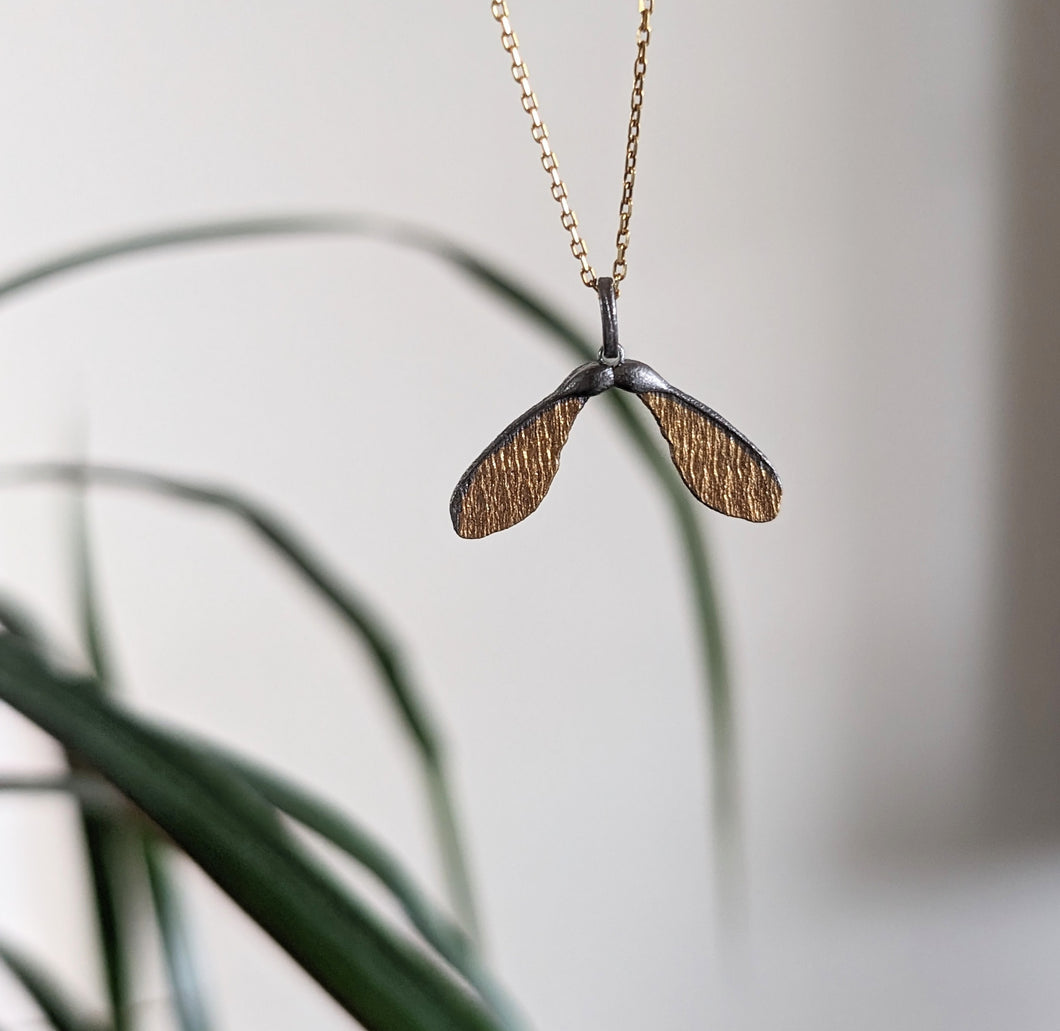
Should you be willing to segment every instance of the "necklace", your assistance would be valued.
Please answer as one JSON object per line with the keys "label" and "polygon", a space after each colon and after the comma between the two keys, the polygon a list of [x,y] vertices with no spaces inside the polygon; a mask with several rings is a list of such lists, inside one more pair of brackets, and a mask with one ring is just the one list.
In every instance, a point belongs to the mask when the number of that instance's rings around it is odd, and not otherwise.
{"label": "necklace", "polygon": [[510,20],[506,1],[491,3],[492,15],[501,27],[503,47],[510,57],[512,74],[521,91],[521,104],[531,120],[531,134],[541,151],[541,163],[550,180],[552,195],[561,208],[561,225],[569,233],[571,252],[580,265],[582,282],[598,294],[604,340],[597,359],[574,370],[557,389],[509,425],[469,467],[453,492],[450,508],[454,529],[463,538],[480,538],[509,527],[529,516],[542,502],[558,470],[560,454],[576,417],[590,398],[615,387],[634,393],[650,410],[668,444],[672,460],[685,485],[700,502],[721,513],[754,522],[767,522],[779,514],[781,483],[764,455],[744,436],[710,408],[674,387],[647,365],[625,357],[618,338],[617,303],[620,282],[625,278],[647,56],[654,0],[639,0],[640,18],[615,259],[610,277],[595,275],[548,136]]}

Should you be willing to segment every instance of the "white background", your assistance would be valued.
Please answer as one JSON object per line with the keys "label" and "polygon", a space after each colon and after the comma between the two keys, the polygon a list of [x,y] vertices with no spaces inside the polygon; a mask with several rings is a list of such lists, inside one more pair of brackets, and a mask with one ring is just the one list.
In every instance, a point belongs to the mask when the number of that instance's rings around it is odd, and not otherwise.
{"label": "white background", "polygon": [[[448,493],[465,466],[504,425],[561,381],[572,363],[535,330],[432,260],[373,242],[319,239],[222,245],[121,261],[25,294],[0,310],[0,461],[89,456],[230,483],[284,511],[395,626],[447,734],[493,961],[540,1029],[858,1028],[1053,1029],[1060,1013],[1060,862],[1055,851],[991,833],[1000,516],[1006,22],[994,0],[762,3],[681,1],[656,5],[628,277],[619,309],[626,351],[723,413],[769,453],[787,487],[781,519],[761,527],[706,513],[735,664],[749,874],[746,930],[719,936],[709,845],[704,706],[683,569],[666,507],[601,402],[581,415],[549,499],[529,522],[484,542],[459,541],[448,524]],[[486,2],[475,4],[9,3],[0,8],[0,272],[106,236],[216,217],[308,211],[373,212],[419,220],[482,250],[595,334],[596,299],[579,283]],[[91,502],[104,594],[127,690],[140,709],[207,732],[291,772],[356,813],[440,889],[414,759],[361,654],[291,576],[224,518],[120,493],[97,494]],[[511,12],[593,260],[601,271],[612,259],[637,5],[519,0]],[[87,999],[98,998],[85,890],[70,813],[60,801],[0,800],[0,933],[46,960]],[[349,1020],[196,872],[184,869],[221,1029],[342,1028]],[[25,601],[73,648],[68,501],[58,489],[5,490],[0,505],[0,589]],[[49,769],[55,750],[14,716],[0,712],[3,771]],[[0,980],[0,1020],[9,1030],[36,1027],[31,1006],[12,983]],[[164,1027],[158,975],[148,970],[140,998],[149,1027]]]}

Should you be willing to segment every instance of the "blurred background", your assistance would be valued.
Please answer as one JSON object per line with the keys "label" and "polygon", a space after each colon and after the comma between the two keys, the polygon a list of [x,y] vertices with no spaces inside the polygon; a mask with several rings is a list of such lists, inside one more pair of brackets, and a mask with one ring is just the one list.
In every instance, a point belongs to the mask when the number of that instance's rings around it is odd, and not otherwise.
{"label": "blurred background", "polygon": [[[622,327],[625,349],[732,420],[770,455],[787,488],[781,519],[765,527],[729,521],[705,511],[733,650],[748,876],[744,929],[720,934],[709,833],[705,710],[687,590],[668,511],[601,403],[581,415],[549,499],[528,523],[479,543],[454,536],[446,507],[456,478],[505,424],[557,385],[572,363],[538,332],[432,260],[366,240],[309,239],[229,244],[123,260],[17,296],[0,309],[0,462],[89,456],[232,484],[281,509],[375,602],[406,644],[449,742],[492,959],[539,1028],[1055,1028],[1060,1017],[1060,549],[1057,544],[1060,349],[1060,8],[1046,0],[679,2],[656,4]],[[297,211],[373,212],[421,221],[481,250],[596,333],[596,299],[579,283],[487,4],[110,3],[93,9],[44,0],[0,8],[4,143],[0,174],[0,276],[75,245],[172,223]],[[364,661],[290,576],[224,518],[132,495],[99,492],[90,501],[103,594],[126,688],[139,708],[234,743],[324,791],[391,842],[428,884],[440,886],[414,760]],[[515,0],[511,14],[596,268],[610,264],[624,149],[637,4]],[[0,799],[0,932],[44,957],[88,998],[97,989],[85,882],[70,810],[62,801]],[[192,867],[183,868],[221,1028],[345,1028],[349,1019]],[[58,489],[5,490],[0,507],[0,589],[26,603],[73,647],[70,498]],[[46,769],[57,760],[52,743],[7,711],[0,712],[0,760],[5,771]],[[0,978],[0,1019],[9,1030],[35,1027],[30,1002]],[[162,1027],[159,977],[146,978],[139,1003],[146,1027]]]}

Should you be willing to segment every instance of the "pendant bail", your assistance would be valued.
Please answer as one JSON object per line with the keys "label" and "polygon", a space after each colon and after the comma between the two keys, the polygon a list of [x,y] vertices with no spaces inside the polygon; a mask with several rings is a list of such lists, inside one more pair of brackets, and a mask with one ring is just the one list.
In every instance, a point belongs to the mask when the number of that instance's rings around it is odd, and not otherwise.
{"label": "pendant bail", "polygon": [[623,361],[623,351],[619,343],[617,319],[617,308],[614,281],[612,277],[598,277],[597,284],[603,332],[603,344],[599,353],[599,360],[605,365],[614,367]]}

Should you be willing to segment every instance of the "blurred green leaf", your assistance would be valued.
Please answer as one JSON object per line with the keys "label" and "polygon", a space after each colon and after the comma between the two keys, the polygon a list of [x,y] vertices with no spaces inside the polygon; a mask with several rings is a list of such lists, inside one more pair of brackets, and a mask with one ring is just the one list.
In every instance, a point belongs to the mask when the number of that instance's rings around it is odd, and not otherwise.
{"label": "blurred green leaf", "polygon": [[[126,827],[94,812],[92,807],[78,801],[78,817],[89,870],[92,896],[111,1022],[115,1031],[128,1031],[130,1024],[129,1002],[132,955],[131,930],[136,917],[137,890],[143,886],[139,868],[133,864],[133,837]],[[96,655],[94,619],[86,614],[85,598],[90,572],[87,565],[86,533],[84,499],[79,493],[75,499],[74,529],[83,629],[91,656],[102,664],[102,658]],[[67,750],[66,757],[70,769],[75,774],[85,766],[77,754]],[[101,692],[108,688],[104,670],[97,669],[96,685]]]}
{"label": "blurred green leaf", "polygon": [[173,227],[112,239],[66,252],[31,265],[0,280],[0,300],[50,279],[89,266],[93,266],[140,252],[245,239],[307,235],[373,235],[373,226],[381,231],[388,223],[371,217],[319,214],[235,219]]}
{"label": "blurred green leaf", "polygon": [[[474,945],[459,925],[448,918],[416,883],[400,861],[362,827],[331,804],[276,773],[230,749],[223,748],[197,735],[182,734],[179,740],[237,774],[267,802],[304,827],[335,846],[370,873],[387,889],[428,944],[472,985],[500,1017],[506,1029],[520,1028],[525,1022],[512,1003],[481,963]],[[121,799],[109,784],[85,775],[29,778],[0,778],[0,791],[76,793],[82,800],[95,801],[98,809],[110,819],[139,825],[142,818],[138,810],[125,803],[115,806],[113,796]],[[153,727],[153,733],[169,737],[168,732]]]}
{"label": "blurred green leaf", "polygon": [[[129,833],[125,827],[95,812],[91,806],[79,804],[79,819],[89,871],[99,940],[102,953],[105,985],[114,1031],[126,1031],[129,1027],[129,990],[131,943],[129,939],[132,918],[130,893],[134,888],[135,871],[131,862]],[[77,769],[82,765],[77,761],[71,761],[71,769]]]}
{"label": "blurred green leaf", "polygon": [[[92,484],[145,491],[224,511],[254,533],[302,579],[367,649],[415,745],[421,759],[445,873],[453,904],[467,931],[475,936],[476,922],[470,881],[457,827],[457,820],[445,773],[445,761],[439,737],[394,638],[368,604],[325,563],[298,534],[264,506],[236,492],[132,469],[65,463],[38,463],[0,468],[0,486],[36,482],[57,482],[79,487]],[[88,636],[96,635],[96,629],[88,627]]]}
{"label": "blurred green leaf", "polygon": [[129,820],[132,814],[126,800],[110,784],[94,774],[80,773],[69,773],[61,775],[25,776],[0,776],[0,792],[27,794],[60,792],[75,797],[82,805],[89,806],[96,815],[113,820]]}
{"label": "blurred green leaf", "polygon": [[208,1013],[203,985],[187,920],[185,916],[183,900],[169,868],[164,847],[144,834],[141,839],[141,848],[162,946],[162,951],[177,1021],[182,1031],[207,1031],[212,1025]]}
{"label": "blurred green leaf", "polygon": [[0,596],[0,626],[8,633],[29,643],[38,642],[43,639],[41,632],[32,619],[24,612],[22,608],[9,598]]}
{"label": "blurred green leaf", "polygon": [[107,1031],[107,1026],[86,1016],[78,1004],[74,1003],[66,992],[59,987],[56,981],[34,962],[10,945],[0,942],[0,960],[33,999],[51,1027],[59,1031]]}
{"label": "blurred green leaf", "polygon": [[[435,907],[398,860],[353,821],[332,806],[259,765],[199,738],[184,740],[214,761],[236,772],[266,801],[340,849],[371,873],[394,896],[414,926],[442,957],[466,978],[498,1014],[508,1029],[523,1025],[513,1005],[478,959],[473,943],[460,928]],[[84,510],[80,505],[75,544],[83,635],[92,666],[113,681],[113,656],[104,631]],[[0,788],[59,790],[76,789],[84,795],[88,778],[81,776],[0,783]],[[158,882],[157,862],[152,869],[152,887],[161,913],[169,914],[177,903],[170,888]],[[167,956],[167,965],[185,973],[192,957],[186,950],[184,956]],[[202,1013],[201,1000],[190,999],[190,1006],[181,1006],[178,992],[178,1010],[194,1015]],[[163,928],[163,937],[179,943],[187,936],[178,928]],[[20,611],[18,618],[29,621]],[[116,816],[111,805],[110,818]]]}
{"label": "blurred green leaf", "polygon": [[445,916],[419,887],[400,861],[354,821],[333,806],[271,771],[232,752],[196,739],[194,744],[240,773],[261,796],[290,818],[334,845],[372,874],[392,895],[424,939],[471,984],[498,1015],[505,1028],[519,1028],[524,1022],[511,1001],[482,964],[474,943],[459,926]]}
{"label": "blurred green leaf", "polygon": [[377,919],[299,846],[272,818],[271,811],[220,765],[160,734],[101,696],[92,683],[57,672],[17,639],[0,635],[0,697],[106,776],[152,819],[351,1014],[371,1031],[497,1031],[500,1026],[465,988]]}
{"label": "blurred green leaf", "polygon": [[[82,804],[82,815],[91,862],[102,948],[116,1031],[126,1028],[127,981],[130,959],[128,928],[120,920],[130,918],[132,907],[127,903],[138,886],[140,872],[146,876],[174,1008],[181,1031],[210,1031],[206,1005],[178,890],[169,873],[163,848],[138,828],[131,831],[117,823],[102,821]],[[115,694],[116,681],[103,627],[90,543],[86,499],[81,491],[76,496],[74,528],[74,554],[82,636],[97,683],[105,694]],[[122,849],[116,857],[111,850]]]}

